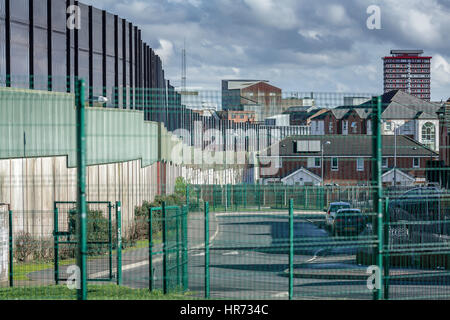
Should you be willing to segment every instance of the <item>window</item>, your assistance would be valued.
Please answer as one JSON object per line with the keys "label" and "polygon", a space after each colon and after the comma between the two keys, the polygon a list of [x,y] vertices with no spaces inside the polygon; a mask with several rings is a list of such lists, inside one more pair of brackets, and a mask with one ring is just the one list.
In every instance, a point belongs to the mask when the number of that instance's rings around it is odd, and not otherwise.
{"label": "window", "polygon": [[357,171],[364,171],[364,158],[357,158]]}
{"label": "window", "polygon": [[320,168],[321,166],[321,158],[315,157],[316,158],[311,157],[309,158],[308,159],[308,168]]}
{"label": "window", "polygon": [[422,143],[429,148],[434,150],[435,146],[435,125],[430,122],[426,122],[422,127]]}
{"label": "window", "polygon": [[388,131],[392,131],[392,123],[389,121],[388,120],[385,124],[385,130]]}
{"label": "window", "polygon": [[333,122],[329,122],[329,133],[333,133]]}
{"label": "window", "polygon": [[333,171],[337,171],[338,169],[338,158],[332,158],[331,161],[331,170]]}
{"label": "window", "polygon": [[352,131],[353,133],[357,133],[357,123],[356,122],[352,122],[351,127],[352,127]]}
{"label": "window", "polygon": [[382,168],[387,168],[388,166],[388,159],[386,158],[382,158]]}
{"label": "window", "polygon": [[413,158],[413,168],[419,168],[420,166],[420,159],[418,158]]}

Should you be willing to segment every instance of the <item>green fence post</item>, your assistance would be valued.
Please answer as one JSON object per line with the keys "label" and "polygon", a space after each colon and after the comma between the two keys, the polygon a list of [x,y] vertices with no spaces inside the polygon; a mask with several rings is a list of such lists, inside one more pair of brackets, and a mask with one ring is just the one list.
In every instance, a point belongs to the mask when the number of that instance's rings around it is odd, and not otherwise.
{"label": "green fence post", "polygon": [[56,203],[54,205],[54,276],[55,284],[58,285],[59,283],[59,247],[58,234],[59,230],[58,215],[58,209]]}
{"label": "green fence post", "polygon": [[205,272],[204,277],[205,277],[204,281],[205,289],[205,298],[209,299],[210,297],[210,278],[209,265],[210,261],[209,250],[210,243],[209,242],[209,203],[205,201],[204,208],[205,215],[204,222],[204,231],[205,253]]}
{"label": "green fence post", "polygon": [[117,285],[121,285],[122,283],[122,239],[121,218],[121,202],[117,200],[116,205],[116,218],[117,240]]}
{"label": "green fence post", "polygon": [[87,300],[87,221],[86,198],[86,146],[85,123],[85,84],[84,80],[78,80],[77,83],[76,97],[77,119],[77,174],[78,178],[77,189],[77,206],[79,211],[79,215],[78,219],[79,223],[78,233],[79,232],[78,265],[80,272],[81,288],[77,290],[77,294],[78,300]]}
{"label": "green fence post", "polygon": [[178,287],[179,286],[181,282],[180,265],[181,267],[180,258],[180,251],[181,253],[180,246],[180,231],[179,229],[181,224],[180,223],[180,217],[181,213],[180,208],[178,208],[176,214],[175,218],[176,236],[176,263],[177,267],[176,270],[177,282],[176,282]]}
{"label": "green fence post", "polygon": [[389,204],[389,198],[386,198],[385,203],[385,207],[384,224],[383,228],[384,234],[383,244],[384,244],[383,254],[384,258],[384,271],[383,275],[385,279],[384,280],[384,298],[385,300],[389,300],[389,279],[390,273],[389,266],[390,262],[389,241],[389,225],[390,221]]}
{"label": "green fence post", "polygon": [[13,260],[13,229],[12,214],[12,210],[10,209],[10,205],[8,205],[9,218],[8,223],[9,221],[9,283],[10,287],[13,287],[14,285],[13,277],[14,273]]}
{"label": "green fence post", "polygon": [[183,232],[183,279],[183,285],[184,291],[188,291],[188,226],[187,222],[188,216],[188,211],[186,207],[183,207],[183,219],[182,224],[183,224],[182,228]]}
{"label": "green fence post", "polygon": [[168,261],[167,260],[167,224],[166,217],[167,219],[166,210],[166,203],[162,201],[162,228],[163,256],[163,293],[166,294],[168,293],[168,289],[167,266]]}
{"label": "green fence post", "polygon": [[108,204],[108,221],[109,219],[108,228],[108,236],[109,244],[108,242],[109,258],[109,279],[112,280],[113,278],[113,265],[112,267],[113,261],[112,263],[113,258],[112,255],[113,257],[112,234],[112,205],[110,201]]}
{"label": "green fence post", "polygon": [[384,298],[383,289],[384,289],[382,272],[383,270],[383,245],[384,247],[383,238],[383,208],[382,203],[383,199],[382,180],[382,150],[381,121],[382,121],[381,114],[381,96],[373,98],[372,103],[375,107],[373,121],[373,125],[375,136],[373,147],[373,151],[375,160],[374,165],[374,173],[373,182],[376,189],[374,197],[374,202],[376,217],[375,221],[376,229],[376,235],[378,240],[378,244],[376,247],[377,264],[380,277],[379,280],[379,288],[375,289],[374,299],[379,300]]}
{"label": "green fence post", "polygon": [[290,199],[289,202],[289,300],[293,300],[293,276],[294,268],[293,264],[294,256],[294,230],[293,199]]}
{"label": "green fence post", "polygon": [[149,292],[153,291],[153,260],[152,262],[153,254],[153,230],[152,226],[153,224],[153,220],[152,218],[153,212],[152,208],[149,208],[148,230],[149,238],[149,245],[148,249],[149,261]]}

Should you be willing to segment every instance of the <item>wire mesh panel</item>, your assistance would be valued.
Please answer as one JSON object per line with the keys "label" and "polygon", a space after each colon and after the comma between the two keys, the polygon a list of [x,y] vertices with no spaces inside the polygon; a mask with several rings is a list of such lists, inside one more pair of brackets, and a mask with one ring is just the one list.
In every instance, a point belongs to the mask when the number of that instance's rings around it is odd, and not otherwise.
{"label": "wire mesh panel", "polygon": [[0,286],[3,287],[8,286],[9,274],[10,270],[9,259],[9,233],[10,235],[9,228],[9,216],[8,207],[0,204]]}
{"label": "wire mesh panel", "polygon": [[[115,281],[117,275],[117,235],[115,213],[113,210],[113,205],[109,202],[90,202],[87,208],[87,254],[88,258],[87,269],[87,280],[95,282]],[[75,259],[77,258],[79,243],[78,211],[75,203],[71,202],[56,202],[54,219],[55,223],[54,235],[55,249],[55,281],[57,284],[67,281],[72,269],[70,267],[76,263]]]}

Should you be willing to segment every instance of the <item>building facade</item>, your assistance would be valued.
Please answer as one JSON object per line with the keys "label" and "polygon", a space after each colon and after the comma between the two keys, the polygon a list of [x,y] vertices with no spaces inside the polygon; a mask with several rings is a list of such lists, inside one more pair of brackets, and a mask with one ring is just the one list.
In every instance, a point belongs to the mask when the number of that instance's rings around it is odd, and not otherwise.
{"label": "building facade", "polygon": [[[290,137],[283,140],[279,143],[278,169],[275,174],[265,175],[262,168],[260,176],[264,183],[278,183],[294,185],[322,185],[322,179],[324,184],[354,185],[370,185],[372,181],[373,163],[372,137],[365,135],[341,136],[336,135],[323,137],[319,136],[299,137]],[[397,184],[421,184],[426,182],[426,174],[427,160],[438,160],[438,154],[422,145],[414,140],[404,136],[397,137],[397,149],[393,136],[383,136],[383,156],[382,160],[383,180],[384,184],[393,184],[391,177],[393,170],[397,171]],[[262,163],[267,163],[273,158],[266,156],[261,156]],[[311,148],[312,144],[316,147]]]}
{"label": "building facade", "polygon": [[382,58],[384,62],[384,92],[388,92],[397,89],[402,90],[424,100],[430,101],[431,85],[431,75],[430,68],[432,56],[422,56],[424,50],[391,50],[391,56],[387,56]]}
{"label": "building facade", "polygon": [[282,91],[281,89],[269,84],[268,81],[262,80],[222,80],[222,110],[245,111],[254,111],[256,115],[256,121],[261,122],[266,118],[272,116],[282,113],[281,100],[282,102]]}
{"label": "building facade", "polygon": [[[182,126],[182,117],[172,117],[175,113],[181,115],[181,98],[165,78],[161,59],[143,39],[141,30],[130,22],[118,16],[74,0],[0,0],[0,85],[5,86],[63,92],[74,92],[75,79],[84,79],[86,84],[86,96],[91,106],[98,106],[99,97],[106,97],[100,106],[128,109],[145,110],[145,119],[163,122],[171,129]],[[80,10],[73,10],[75,5]]]}

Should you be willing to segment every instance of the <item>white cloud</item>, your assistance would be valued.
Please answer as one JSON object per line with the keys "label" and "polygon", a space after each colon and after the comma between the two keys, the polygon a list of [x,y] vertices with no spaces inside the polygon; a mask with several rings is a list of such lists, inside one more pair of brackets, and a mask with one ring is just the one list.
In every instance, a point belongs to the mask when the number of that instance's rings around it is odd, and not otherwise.
{"label": "white cloud", "polygon": [[167,64],[169,61],[174,52],[173,45],[169,40],[161,39],[159,40],[160,46],[161,47],[155,50],[156,54],[160,56],[163,62],[163,63]]}
{"label": "white cloud", "polygon": [[288,1],[283,2],[279,1],[267,0],[243,0],[251,9],[255,13],[262,23],[278,29],[290,29],[298,25],[299,23],[295,14],[294,6],[292,2]]}

